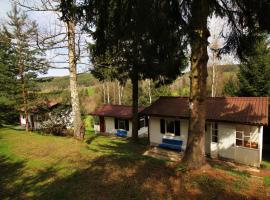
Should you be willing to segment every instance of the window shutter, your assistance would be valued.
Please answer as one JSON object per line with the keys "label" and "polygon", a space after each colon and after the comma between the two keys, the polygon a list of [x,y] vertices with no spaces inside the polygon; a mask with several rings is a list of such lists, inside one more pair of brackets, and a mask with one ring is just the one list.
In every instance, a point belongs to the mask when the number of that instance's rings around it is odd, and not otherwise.
{"label": "window shutter", "polygon": [[118,129],[118,119],[116,117],[114,121],[115,123],[115,129]]}
{"label": "window shutter", "polygon": [[129,120],[125,120],[125,125],[126,131],[129,131]]}
{"label": "window shutter", "polygon": [[175,120],[175,134],[176,136],[180,136],[180,121],[179,120]]}
{"label": "window shutter", "polygon": [[163,134],[165,134],[165,120],[164,119],[160,119],[160,132]]}

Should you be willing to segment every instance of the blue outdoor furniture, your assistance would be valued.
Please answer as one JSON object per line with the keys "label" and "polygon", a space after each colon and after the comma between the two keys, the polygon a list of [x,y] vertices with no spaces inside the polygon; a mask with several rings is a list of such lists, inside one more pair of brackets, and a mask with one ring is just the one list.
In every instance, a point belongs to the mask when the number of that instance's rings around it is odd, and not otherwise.
{"label": "blue outdoor furniture", "polygon": [[181,151],[181,147],[183,143],[184,142],[180,140],[170,139],[164,138],[163,137],[162,142],[160,145],[159,143],[159,147],[169,149]]}
{"label": "blue outdoor furniture", "polygon": [[117,128],[116,136],[123,137],[127,137],[127,131],[126,130],[118,129]]}

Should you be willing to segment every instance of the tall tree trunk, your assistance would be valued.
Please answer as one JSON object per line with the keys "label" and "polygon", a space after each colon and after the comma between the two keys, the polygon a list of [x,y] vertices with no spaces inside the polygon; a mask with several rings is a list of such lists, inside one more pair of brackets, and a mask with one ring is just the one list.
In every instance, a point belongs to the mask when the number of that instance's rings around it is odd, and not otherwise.
{"label": "tall tree trunk", "polygon": [[121,105],[121,89],[119,81],[117,81],[118,95],[118,104]]}
{"label": "tall tree trunk", "polygon": [[151,79],[149,79],[148,82],[148,89],[149,101],[150,105],[152,102],[151,89]]}
{"label": "tall tree trunk", "polygon": [[191,21],[192,25],[191,40],[191,61],[190,84],[190,109],[189,132],[187,146],[183,159],[183,163],[190,169],[194,169],[199,168],[205,164],[205,131],[206,97],[206,90],[207,68],[208,57],[207,50],[208,43],[207,38],[210,36],[209,31],[207,28],[207,18],[209,14],[208,0],[194,0],[192,3],[192,16]]}
{"label": "tall tree trunk", "polygon": [[118,104],[121,105],[122,103],[123,90],[124,88],[120,83],[119,81],[118,83]]}
{"label": "tall tree trunk", "polygon": [[131,79],[132,83],[132,101],[133,99],[132,112],[133,115],[132,120],[132,138],[134,141],[138,140],[138,73],[135,67],[134,66]]}
{"label": "tall tree trunk", "polygon": [[115,81],[112,82],[113,86],[113,103],[116,104],[116,94],[115,85]]}
{"label": "tall tree trunk", "polygon": [[29,120],[28,105],[27,90],[26,92],[25,84],[24,69],[25,71],[24,64],[22,62],[22,51],[21,47],[18,47],[17,51],[19,55],[18,66],[19,64],[19,70],[21,86],[22,91],[21,91],[23,102],[23,106],[25,118],[25,129],[27,133],[29,130]]}
{"label": "tall tree trunk", "polygon": [[213,51],[213,57],[212,72],[212,81],[211,85],[212,83],[211,87],[212,85],[211,90],[212,90],[211,93],[211,97],[214,97],[215,95],[215,54]]}
{"label": "tall tree trunk", "polygon": [[109,105],[110,101],[110,92],[109,83],[108,82],[106,83],[107,89],[107,102]]}
{"label": "tall tree trunk", "polygon": [[106,91],[105,84],[103,81],[102,85],[103,93],[103,102],[105,105],[106,101]]}
{"label": "tall tree trunk", "polygon": [[80,105],[78,92],[77,87],[77,62],[76,58],[75,41],[75,21],[71,20],[67,22],[68,40],[68,47],[69,61],[70,81],[71,101],[73,117],[73,119],[74,137],[81,140],[84,138],[84,129],[83,124],[81,118]]}
{"label": "tall tree trunk", "polygon": [[24,72],[24,68],[21,63],[20,68],[20,72],[21,70],[20,74],[21,84],[22,90],[23,106],[25,117],[26,122],[25,129],[28,133],[29,129],[29,118],[28,107],[28,103],[27,92],[25,87]]}

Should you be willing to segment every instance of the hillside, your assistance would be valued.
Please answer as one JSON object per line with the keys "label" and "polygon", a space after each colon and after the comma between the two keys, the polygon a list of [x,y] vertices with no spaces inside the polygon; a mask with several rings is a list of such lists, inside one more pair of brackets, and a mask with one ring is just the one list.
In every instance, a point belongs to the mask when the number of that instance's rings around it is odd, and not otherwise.
{"label": "hillside", "polygon": [[[98,105],[105,103],[119,104],[119,93],[121,90],[117,81],[100,83],[91,73],[83,73],[78,75],[78,85],[80,100],[82,104],[82,110],[85,114],[90,112]],[[62,77],[51,77],[41,78],[38,84],[40,96],[47,99],[56,101],[69,103],[70,99],[69,86],[69,76],[64,76]],[[172,84],[163,86],[157,88],[152,81],[150,87],[152,102],[162,95],[171,96],[189,96],[189,72],[187,72],[173,82]],[[233,77],[235,77],[239,68],[237,65],[218,65],[216,68],[216,96],[220,96],[223,95],[223,89],[224,83]],[[149,86],[147,81],[141,81],[139,91],[140,96],[139,101],[140,105],[150,105],[149,96]],[[122,89],[121,104],[132,105],[131,84],[128,80],[126,84]],[[211,95],[212,68],[208,66],[208,95]]]}

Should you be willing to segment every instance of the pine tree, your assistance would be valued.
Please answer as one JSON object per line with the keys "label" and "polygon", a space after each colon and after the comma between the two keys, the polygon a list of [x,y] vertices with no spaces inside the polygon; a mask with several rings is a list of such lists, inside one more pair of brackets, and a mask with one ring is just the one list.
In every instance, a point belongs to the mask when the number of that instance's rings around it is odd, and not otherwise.
{"label": "pine tree", "polygon": [[16,71],[18,72],[17,76],[19,77],[20,89],[21,95],[17,102],[21,105],[20,108],[23,109],[26,119],[26,131],[30,130],[28,117],[30,106],[30,99],[34,98],[34,86],[33,82],[37,77],[39,73],[45,73],[47,69],[47,64],[43,53],[36,44],[37,40],[37,33],[38,29],[37,24],[29,19],[25,12],[22,11],[14,4],[10,13],[8,13],[8,22],[7,26],[4,26],[4,31],[7,38],[11,41],[11,45],[14,50],[15,64]]}
{"label": "pine tree", "polygon": [[[155,80],[159,80],[164,83],[174,80],[186,66],[186,58],[184,52],[187,49],[182,46],[184,39],[181,35],[181,30],[177,21],[178,16],[177,4],[173,3],[173,6],[170,6],[170,2],[165,2],[161,3],[156,1],[131,1],[103,0],[95,2],[96,19],[95,24],[96,30],[91,33],[96,42],[93,48],[92,54],[94,66],[98,68],[102,68],[110,66],[114,67],[117,74],[127,73],[127,77],[131,78],[132,86],[133,113],[132,126],[132,138],[137,141],[138,135],[138,84],[139,80],[147,78]],[[91,18],[92,15],[91,10],[86,7],[87,19]],[[87,6],[92,7],[91,3]],[[117,76],[113,78],[120,78]]]}
{"label": "pine tree", "polygon": [[270,96],[270,44],[267,35],[263,35],[261,39],[257,41],[254,49],[250,49],[250,52],[247,53],[247,56],[240,66],[240,70],[238,74],[239,84],[239,88],[238,95],[243,96]]}
{"label": "pine tree", "polygon": [[18,73],[15,64],[14,50],[11,45],[11,42],[6,36],[3,32],[3,30],[0,30],[0,125],[3,124],[10,124],[15,123],[18,119],[18,113],[16,110],[16,99],[18,92],[17,75]]}
{"label": "pine tree", "polygon": [[[91,0],[86,0],[83,7],[84,11],[87,15],[86,19],[90,25],[95,25],[96,29],[94,37],[97,41],[99,53],[104,52],[104,48],[119,47],[121,51],[127,45],[133,45],[138,48],[122,51],[126,57],[127,53],[130,59],[125,60],[129,67],[135,66],[138,67],[138,63],[133,61],[143,61],[144,57],[137,60],[139,51],[143,56],[151,54],[151,49],[145,48],[148,44],[155,44],[155,40],[144,40],[153,34],[161,36],[159,42],[167,42],[163,36],[173,36],[177,33],[180,33],[181,42],[175,41],[170,53],[183,50],[183,46],[189,45],[191,51],[190,60],[191,67],[190,80],[190,93],[189,104],[190,112],[189,135],[187,143],[187,147],[183,159],[188,168],[200,168],[205,162],[205,152],[204,148],[205,134],[206,98],[207,63],[209,58],[207,53],[208,41],[210,34],[208,27],[208,21],[213,15],[223,18],[227,23],[228,28],[226,33],[221,33],[224,37],[224,44],[219,50],[219,55],[223,54],[232,53],[242,59],[243,59],[247,50],[253,47],[257,37],[257,33],[263,30],[270,31],[269,13],[270,7],[268,0],[210,0],[185,0],[181,1],[175,0],[166,1],[152,0],[141,1],[137,0],[131,1],[116,0],[106,1],[99,0],[95,1]],[[154,76],[158,77],[161,75],[152,68],[149,62],[143,68]],[[137,76],[141,68],[131,68],[130,72]],[[170,60],[170,57],[164,57],[161,53],[156,59]],[[169,61],[164,67],[167,69],[172,65]],[[119,55],[115,54],[120,60],[124,60],[121,54]],[[166,35],[163,35],[162,30],[167,30]],[[169,24],[163,24],[164,19]],[[159,51],[164,50],[158,47]],[[162,16],[156,15],[158,12]],[[125,41],[123,44],[119,41]],[[147,12],[146,16],[143,12]],[[168,45],[172,44],[168,41]]]}

